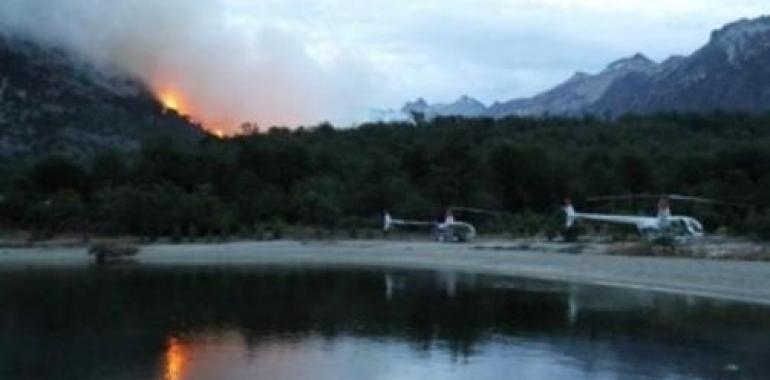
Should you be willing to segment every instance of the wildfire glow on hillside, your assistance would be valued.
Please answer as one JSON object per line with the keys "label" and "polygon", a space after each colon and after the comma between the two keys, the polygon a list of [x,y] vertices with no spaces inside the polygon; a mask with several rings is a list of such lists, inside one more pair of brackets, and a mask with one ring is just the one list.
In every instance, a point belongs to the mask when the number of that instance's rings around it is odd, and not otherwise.
{"label": "wildfire glow on hillside", "polygon": [[147,83],[168,111],[173,109],[195,121],[213,134],[231,135],[239,133],[242,122],[252,122],[264,127],[312,125],[327,120],[339,123],[353,123],[359,110],[365,117],[372,101],[370,97],[374,74],[369,59],[353,45],[335,46],[334,40],[310,38],[304,33],[308,23],[303,20],[283,22],[274,8],[288,6],[287,10],[306,8],[275,0],[252,2],[221,0],[148,0],[95,2],[91,0],[1,0],[0,5],[0,34],[18,35],[43,44],[60,47],[109,74],[126,75]]}
{"label": "wildfire glow on hillside", "polygon": [[171,89],[163,89],[157,92],[158,98],[163,105],[167,110],[173,110],[181,114],[187,114],[188,110],[186,109],[185,104],[182,100],[182,96],[177,92]]}
{"label": "wildfire glow on hillside", "polygon": [[164,108],[164,112],[173,111],[186,117],[193,122],[198,123],[209,132],[217,137],[222,138],[228,134],[224,132],[223,126],[232,130],[231,125],[226,122],[217,121],[200,118],[196,115],[192,106],[183,93],[171,87],[165,86],[156,90],[156,96]]}

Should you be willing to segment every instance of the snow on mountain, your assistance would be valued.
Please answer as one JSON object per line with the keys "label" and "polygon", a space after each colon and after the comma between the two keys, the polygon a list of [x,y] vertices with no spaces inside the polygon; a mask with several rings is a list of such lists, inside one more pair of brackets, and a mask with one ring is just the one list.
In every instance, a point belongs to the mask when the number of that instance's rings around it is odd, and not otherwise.
{"label": "snow on mountain", "polygon": [[499,118],[509,116],[575,115],[592,114],[603,116],[615,116],[625,113],[649,113],[665,111],[704,112],[718,110],[753,112],[770,110],[770,15],[753,19],[743,19],[727,25],[713,32],[708,43],[689,56],[674,55],[659,64],[640,53],[612,62],[602,71],[594,74],[578,72],[564,82],[549,90],[530,98],[522,98],[493,103],[489,108],[472,98],[465,96],[450,104],[430,104],[423,99],[408,103],[401,109],[404,114],[419,113],[428,118],[439,116],[482,116]]}
{"label": "snow on mountain", "polygon": [[502,117],[509,115],[530,116],[536,116],[548,114],[577,114],[582,113],[583,109],[598,100],[607,90],[615,80],[630,73],[652,73],[659,69],[659,65],[640,53],[635,55],[615,61],[598,74],[590,74],[579,72],[574,75],[565,82],[550,90],[528,99],[518,99],[501,103],[496,103],[490,108],[489,116]]}
{"label": "snow on mountain", "polygon": [[481,102],[464,94],[454,102],[446,104],[441,103],[437,104],[430,104],[421,98],[413,102],[409,102],[402,107],[402,112],[408,115],[415,114],[420,114],[429,119],[442,116],[483,117],[487,112],[487,107]]}

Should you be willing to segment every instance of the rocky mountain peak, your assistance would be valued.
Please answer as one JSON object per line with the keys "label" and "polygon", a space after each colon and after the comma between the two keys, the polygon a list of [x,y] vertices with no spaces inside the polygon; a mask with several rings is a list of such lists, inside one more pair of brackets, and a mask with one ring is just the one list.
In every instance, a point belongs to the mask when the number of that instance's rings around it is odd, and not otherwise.
{"label": "rocky mountain peak", "polygon": [[414,113],[420,113],[429,119],[441,116],[454,116],[475,117],[483,115],[487,112],[487,107],[480,101],[467,95],[463,95],[455,101],[451,103],[430,104],[422,98],[412,102],[408,102],[402,107],[401,112],[407,115]]}
{"label": "rocky mountain peak", "polygon": [[765,41],[763,48],[770,48],[769,40],[770,42],[770,16],[764,16],[753,19],[743,19],[729,24],[713,32],[711,36],[710,45],[714,45],[723,49],[727,54],[729,62],[734,63],[747,53],[753,50],[753,48],[758,41]]}
{"label": "rocky mountain peak", "polygon": [[472,105],[474,106],[479,105],[484,106],[483,103],[476,99],[467,95],[463,95],[457,100],[452,104],[459,105]]}
{"label": "rocky mountain peak", "polygon": [[608,65],[605,71],[621,71],[630,72],[639,71],[644,72],[651,71],[657,68],[658,64],[641,53],[638,53],[630,57],[620,59]]}
{"label": "rocky mountain peak", "polygon": [[418,98],[417,100],[408,102],[401,108],[401,112],[408,114],[412,112],[424,113],[428,109],[429,105],[427,101],[423,98]]}
{"label": "rocky mountain peak", "polygon": [[729,44],[741,42],[757,34],[770,32],[770,16],[764,16],[754,19],[742,19],[732,23],[728,24],[712,33],[711,42],[725,44]]}

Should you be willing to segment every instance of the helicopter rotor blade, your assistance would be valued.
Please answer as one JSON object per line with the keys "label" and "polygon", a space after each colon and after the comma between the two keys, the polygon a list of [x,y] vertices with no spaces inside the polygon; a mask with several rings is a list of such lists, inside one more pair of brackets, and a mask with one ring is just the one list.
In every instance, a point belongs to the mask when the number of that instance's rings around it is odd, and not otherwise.
{"label": "helicopter rotor blade", "polygon": [[447,209],[453,211],[467,212],[481,214],[491,215],[496,216],[500,216],[511,215],[510,213],[497,211],[488,210],[479,208],[459,206],[452,206]]}
{"label": "helicopter rotor blade", "polygon": [[733,202],[729,202],[710,198],[691,196],[673,194],[668,196],[669,199],[674,200],[701,203],[719,205],[725,206],[740,207],[750,207],[747,205]]}
{"label": "helicopter rotor blade", "polygon": [[710,204],[716,205],[738,207],[742,207],[746,208],[750,206],[733,202],[723,201],[711,198],[673,194],[627,194],[625,195],[621,195],[599,196],[586,198],[587,201],[592,202],[620,200],[651,199],[664,199],[687,202]]}
{"label": "helicopter rotor blade", "polygon": [[586,198],[587,201],[592,202],[606,201],[619,200],[628,200],[643,199],[647,199],[660,198],[660,195],[646,194],[626,194],[624,195],[618,195],[598,196],[590,197]]}

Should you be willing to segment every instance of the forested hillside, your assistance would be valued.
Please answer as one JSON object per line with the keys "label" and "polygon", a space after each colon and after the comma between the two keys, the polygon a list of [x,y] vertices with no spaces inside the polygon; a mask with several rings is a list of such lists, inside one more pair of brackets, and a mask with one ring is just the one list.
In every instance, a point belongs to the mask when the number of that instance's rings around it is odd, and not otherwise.
{"label": "forested hillside", "polygon": [[[292,130],[279,129],[222,140],[211,137],[197,145],[178,144],[171,140],[151,142],[135,152],[122,153],[105,151],[83,161],[54,155],[31,162],[3,162],[0,175],[0,193],[5,194],[0,215],[6,227],[45,231],[89,231],[99,233],[129,233],[149,236],[246,232],[277,224],[305,225],[336,229],[378,226],[383,209],[408,218],[439,218],[447,206],[469,206],[509,212],[519,217],[494,222],[497,229],[515,228],[528,214],[532,220],[556,220],[563,197],[570,195],[581,209],[606,209],[606,205],[581,202],[588,196],[630,193],[672,193],[705,196],[754,206],[750,209],[699,207],[674,204],[674,212],[694,213],[712,230],[722,227],[737,233],[770,235],[770,115],[711,114],[706,116],[671,114],[646,117],[624,117],[612,122],[593,119],[524,118],[488,119],[441,118],[422,124],[370,124],[351,129],[336,129],[329,125]],[[654,213],[654,201],[615,206],[630,212]],[[494,225],[478,215],[458,215],[484,225]]]}
{"label": "forested hillside", "polygon": [[38,157],[55,152],[70,156],[89,155],[106,147],[124,151],[136,149],[145,141],[165,136],[194,142],[204,134],[203,130],[187,118],[171,110],[166,110],[153,93],[137,79],[125,74],[101,70],[62,49],[0,34],[0,160],[11,160],[26,157]]}

